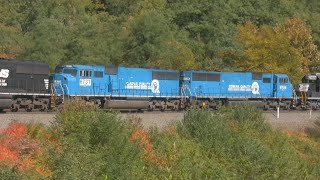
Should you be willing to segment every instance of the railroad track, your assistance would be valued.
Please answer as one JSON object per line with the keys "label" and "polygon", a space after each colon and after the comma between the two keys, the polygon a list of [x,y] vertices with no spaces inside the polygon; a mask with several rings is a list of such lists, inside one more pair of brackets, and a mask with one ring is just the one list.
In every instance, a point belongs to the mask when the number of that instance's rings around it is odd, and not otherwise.
{"label": "railroad track", "polygon": [[[155,110],[151,111],[145,110],[144,111],[138,110],[109,110],[103,109],[100,111],[111,112],[119,112],[122,114],[166,114],[183,113],[187,112],[186,110],[180,111],[173,111],[169,110],[165,111]],[[0,114],[55,114],[58,112],[56,111],[41,111],[37,110],[29,112],[23,109],[18,110],[20,111],[15,112],[11,112],[10,109],[4,109]],[[310,110],[281,110],[281,108],[279,112],[282,114],[285,113],[310,113]],[[277,110],[271,109],[269,110],[263,110],[263,113],[267,114],[271,113],[277,113]],[[319,114],[320,112],[320,110],[311,110],[311,113],[315,113]]]}
{"label": "railroad track", "polygon": [[[320,111],[311,111],[311,115],[309,111],[286,111],[282,111],[281,110],[278,119],[276,111],[266,111],[263,113],[265,117],[267,122],[271,124],[271,126],[277,129],[280,129],[292,131],[303,132],[305,128],[314,127],[314,122],[320,120]],[[183,111],[179,112],[169,111],[165,112],[157,111],[149,112],[145,111],[144,113],[138,112],[123,112],[119,114],[124,119],[131,119],[132,117],[136,117],[140,119],[143,127],[148,128],[156,127],[160,129],[172,123],[181,122],[183,119],[184,115]],[[56,119],[56,112],[27,112],[22,110],[14,113],[10,112],[4,113],[0,113],[0,129],[8,126],[13,121],[25,123],[39,123],[43,124],[47,126],[51,126]]]}

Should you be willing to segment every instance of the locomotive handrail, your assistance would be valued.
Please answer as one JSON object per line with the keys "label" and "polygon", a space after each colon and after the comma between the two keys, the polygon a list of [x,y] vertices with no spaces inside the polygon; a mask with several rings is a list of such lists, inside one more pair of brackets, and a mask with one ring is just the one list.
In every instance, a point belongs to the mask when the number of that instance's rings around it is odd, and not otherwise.
{"label": "locomotive handrail", "polygon": [[64,89],[61,83],[58,83],[58,84],[60,87],[62,91],[62,104],[64,101]]}
{"label": "locomotive handrail", "polygon": [[67,94],[69,94],[69,90],[67,84],[64,84],[65,88],[66,86]]}
{"label": "locomotive handrail", "polygon": [[194,94],[197,101],[197,97],[196,88],[194,88]]}

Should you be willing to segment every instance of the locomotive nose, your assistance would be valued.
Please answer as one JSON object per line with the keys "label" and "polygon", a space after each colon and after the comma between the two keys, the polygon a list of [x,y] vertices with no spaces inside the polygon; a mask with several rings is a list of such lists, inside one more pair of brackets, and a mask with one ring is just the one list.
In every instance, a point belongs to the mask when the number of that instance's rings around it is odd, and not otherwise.
{"label": "locomotive nose", "polygon": [[300,83],[302,84],[298,84],[297,89],[298,92],[308,92],[309,88],[309,84],[305,83]]}

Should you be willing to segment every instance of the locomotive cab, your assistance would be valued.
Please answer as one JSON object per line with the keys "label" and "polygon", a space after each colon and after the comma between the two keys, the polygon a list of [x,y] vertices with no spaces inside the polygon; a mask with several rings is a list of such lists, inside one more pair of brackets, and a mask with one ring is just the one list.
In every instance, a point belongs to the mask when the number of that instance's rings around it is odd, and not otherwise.
{"label": "locomotive cab", "polygon": [[57,66],[53,75],[51,75],[50,80],[54,82],[50,82],[53,83],[54,83],[54,87],[55,93],[59,94],[60,95],[68,95],[70,92],[69,87],[71,87],[72,83],[73,82],[74,82],[77,75],[77,70],[71,66],[65,65],[67,66]]}
{"label": "locomotive cab", "polygon": [[106,69],[105,66],[89,65],[64,65],[62,66],[56,66],[55,73],[51,76],[54,84],[55,90],[57,94],[67,96],[95,96],[103,94],[104,95],[107,93],[109,81],[105,73]]}
{"label": "locomotive cab", "polygon": [[306,93],[306,96],[309,97],[320,97],[320,73],[315,73],[317,74],[309,74],[303,77],[302,79],[302,83],[301,83],[298,85],[296,90],[301,93]]}
{"label": "locomotive cab", "polygon": [[312,109],[319,109],[320,107],[320,102],[319,104],[320,96],[320,73],[312,73],[314,74],[309,74],[304,76],[302,79],[302,83],[298,84],[295,90],[296,93],[299,98],[298,105],[300,105],[302,108],[307,109],[311,108]]}

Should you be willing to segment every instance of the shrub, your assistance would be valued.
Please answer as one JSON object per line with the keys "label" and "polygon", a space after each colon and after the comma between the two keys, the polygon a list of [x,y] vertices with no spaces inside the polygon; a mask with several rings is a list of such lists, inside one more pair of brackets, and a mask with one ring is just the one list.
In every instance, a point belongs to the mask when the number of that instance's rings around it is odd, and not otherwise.
{"label": "shrub", "polygon": [[22,172],[16,169],[14,169],[6,164],[0,164],[0,174],[1,180],[16,180],[25,179],[26,177]]}
{"label": "shrub", "polygon": [[184,136],[180,134],[176,126],[172,125],[161,131],[154,129],[151,133],[151,138],[154,144],[154,149],[158,152],[158,157],[162,159],[165,163],[164,168],[151,167],[148,169],[156,174],[159,179],[227,179],[228,175],[227,170],[228,165],[222,157],[215,156],[215,154],[211,152],[206,150],[202,145],[198,143],[194,140]]}
{"label": "shrub", "polygon": [[320,141],[320,120],[316,120],[318,121],[315,121],[314,125],[316,126],[312,128],[306,128],[305,132],[311,137],[318,141],[319,143]]}
{"label": "shrub", "polygon": [[[34,132],[31,131],[34,129],[42,129],[42,125],[28,125],[20,123],[14,122],[7,128],[2,131],[2,136],[0,139],[0,162],[3,166],[2,167],[2,173],[6,173],[3,176],[11,175],[8,170],[9,168],[14,175],[14,176],[23,174],[27,175],[31,178],[42,178],[51,176],[51,171],[47,167],[46,161],[41,161],[45,154],[45,150],[43,147],[44,142],[40,141],[40,139],[36,137]],[[40,134],[39,132],[35,134]]]}
{"label": "shrub", "polygon": [[184,136],[192,138],[202,146],[209,152],[213,152],[214,156],[219,157],[223,157],[225,164],[232,167],[227,169],[228,178],[232,178],[234,174],[241,179],[249,179],[256,178],[260,179],[279,178],[298,178],[313,177],[317,174],[313,168],[318,168],[314,166],[310,166],[309,162],[302,160],[300,156],[297,156],[296,150],[292,145],[290,139],[284,134],[277,131],[273,131],[265,122],[262,112],[249,105],[240,105],[222,109],[216,112],[204,111],[188,111],[179,130]]}
{"label": "shrub", "polygon": [[143,150],[139,148],[138,144],[130,140],[133,129],[129,125],[119,118],[116,113],[104,112],[95,109],[78,102],[72,102],[57,116],[57,120],[52,130],[57,130],[60,135],[59,142],[62,146],[62,152],[56,154],[52,154],[52,162],[54,169],[54,178],[71,179],[91,179],[95,177],[99,179],[106,177],[113,179],[124,179],[128,177],[134,177],[143,174],[138,172],[143,171],[144,162],[143,155]]}

